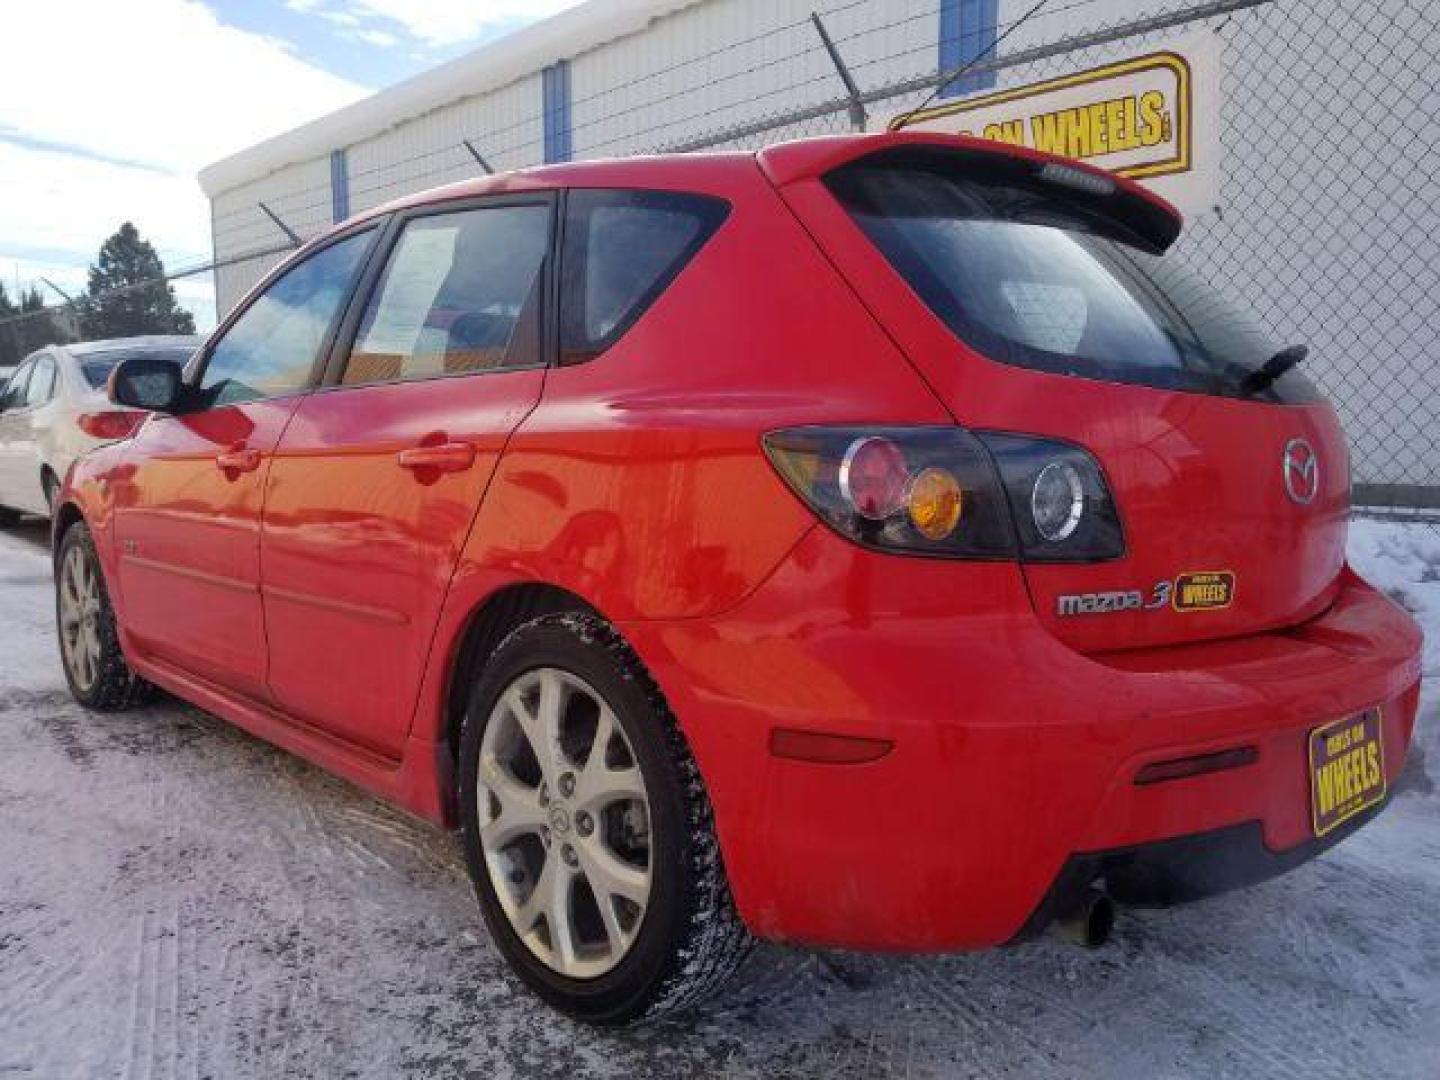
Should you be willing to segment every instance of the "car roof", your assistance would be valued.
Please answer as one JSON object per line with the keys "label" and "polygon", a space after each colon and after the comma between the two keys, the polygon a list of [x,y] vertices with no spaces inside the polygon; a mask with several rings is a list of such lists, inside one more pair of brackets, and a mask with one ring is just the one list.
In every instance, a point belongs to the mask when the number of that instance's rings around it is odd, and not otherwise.
{"label": "car roof", "polygon": [[778,187],[824,174],[858,158],[896,148],[930,146],[965,151],[971,154],[1063,163],[1071,168],[1107,175],[1124,192],[1172,219],[1174,231],[1178,233],[1182,215],[1169,201],[1129,179],[1068,158],[987,139],[928,131],[909,130],[827,136],[777,143],[755,152],[739,151],[661,154],[552,164],[469,179],[404,196],[365,211],[338,225],[331,233],[394,212],[450,200],[490,195],[524,193],[571,187],[703,187],[747,171],[753,174],[757,166]]}
{"label": "car roof", "polygon": [[754,170],[755,155],[744,151],[686,155],[674,154],[591,160],[545,165],[469,179],[407,195],[378,206],[352,219],[350,223],[432,203],[479,196],[535,192],[570,187],[652,186],[681,187]]}
{"label": "car roof", "polygon": [[1182,214],[1168,201],[1134,181],[1083,162],[983,138],[926,131],[909,130],[827,136],[777,143],[760,150],[658,154],[551,164],[473,178],[413,193],[365,210],[307,242],[299,251],[315,248],[338,233],[396,212],[466,198],[589,187],[650,187],[700,190],[760,170],[777,187],[820,176],[858,158],[892,149],[927,146],[965,151],[972,155],[1017,158],[1041,163],[1055,161],[1074,169],[1108,176],[1133,202],[1149,206],[1148,215],[1162,221],[1159,231],[1168,235],[1158,246],[1164,248],[1179,234]]}
{"label": "car roof", "polygon": [[51,346],[77,357],[81,357],[109,351],[140,349],[151,347],[198,347],[206,339],[201,335],[140,335],[129,337],[88,341]]}

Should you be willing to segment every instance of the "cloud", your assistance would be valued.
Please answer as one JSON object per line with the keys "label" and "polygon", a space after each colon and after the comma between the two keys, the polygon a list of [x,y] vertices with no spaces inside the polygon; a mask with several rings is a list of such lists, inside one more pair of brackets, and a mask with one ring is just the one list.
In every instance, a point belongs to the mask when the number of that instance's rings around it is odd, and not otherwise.
{"label": "cloud", "polygon": [[363,41],[380,48],[392,48],[399,44],[399,38],[395,35],[386,31],[375,29],[357,31],[357,36]]}
{"label": "cloud", "polygon": [[[209,259],[210,239],[207,203],[191,176],[163,175],[62,152],[0,143],[0,174],[5,177],[5,198],[0,200],[0,274],[12,292],[16,276],[28,284],[44,274],[68,292],[85,289],[88,265],[96,256],[100,244],[126,220],[133,221],[158,252],[170,272],[198,265]],[[177,290],[191,305],[200,299],[202,316],[213,306],[208,275],[177,282]]]}
{"label": "cloud", "polygon": [[390,29],[399,29],[411,38],[431,47],[451,46],[472,41],[499,27],[542,19],[576,5],[580,0],[472,0],[466,3],[455,0],[287,0],[287,6],[293,10],[335,20],[337,16],[380,22]]}
{"label": "cloud", "polygon": [[[126,0],[122,3],[97,3],[92,0],[46,0],[37,4],[9,5],[0,42],[0,126],[32,137],[79,146],[101,155],[193,172],[207,162],[357,99],[366,89],[304,63],[276,40],[225,26],[210,9],[194,0]],[[63,65],[57,68],[55,51],[47,45],[63,42]]]}
{"label": "cloud", "polygon": [[[84,269],[102,242],[125,220],[132,220],[173,268],[206,260],[210,247],[209,210],[194,175],[202,165],[362,97],[368,89],[304,63],[281,41],[224,25],[210,9],[194,0],[45,0],[39,3],[7,6],[0,42],[0,170],[5,195],[0,201],[0,271],[12,285],[15,264],[26,278],[46,267],[61,286],[84,282]],[[202,277],[176,287],[189,298],[207,282]],[[60,63],[54,44],[63,44]]]}

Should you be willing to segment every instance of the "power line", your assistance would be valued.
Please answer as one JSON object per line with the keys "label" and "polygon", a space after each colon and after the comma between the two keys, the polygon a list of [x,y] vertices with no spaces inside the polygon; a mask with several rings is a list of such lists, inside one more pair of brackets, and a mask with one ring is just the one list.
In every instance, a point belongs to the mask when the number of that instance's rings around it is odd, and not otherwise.
{"label": "power line", "polygon": [[[571,128],[576,132],[603,123],[612,134],[582,147],[584,157],[599,153],[654,150],[685,152],[739,143],[751,137],[839,114],[857,104],[870,104],[928,89],[926,100],[901,115],[908,118],[926,107],[946,88],[971,70],[992,71],[1095,43],[1207,17],[1216,12],[1261,5],[1268,0],[1216,0],[1184,11],[1115,25],[1090,34],[997,57],[997,46],[1044,11],[1047,17],[1091,5],[1099,0],[1070,0],[1051,8],[1052,0],[1038,0],[1019,19],[998,25],[998,33],[982,52],[954,70],[937,75],[933,69],[906,79],[891,74],[886,83],[846,97],[826,99],[755,117],[754,106],[760,101],[790,94],[802,101],[835,77],[830,67],[816,75],[796,61],[822,53],[823,47],[812,35],[810,17],[779,24],[636,76],[624,84],[574,99],[572,108],[621,96],[626,105]],[[305,238],[281,217],[313,224],[311,212],[330,208],[330,184],[307,186],[259,204],[218,213],[211,212],[217,252],[236,245],[240,236],[256,245],[241,252],[64,304],[0,318],[0,326],[66,309],[77,309],[94,300],[289,252]],[[533,118],[528,117],[440,146],[355,171],[346,180],[372,176],[375,182],[350,188],[349,195],[371,206],[393,195],[410,194],[436,174],[458,174],[467,165],[487,166],[521,157],[520,165],[538,164],[542,140],[533,134]],[[679,98],[739,82],[780,65],[795,65],[799,77],[758,94],[748,93],[679,116],[638,123],[630,132],[614,132],[616,121],[671,105]],[[849,65],[854,72],[889,70],[935,48],[932,41],[861,58]],[[691,67],[704,74],[704,80],[683,90],[635,98],[634,88]],[[835,46],[881,35],[938,14],[938,6],[925,11],[834,36]],[[671,133],[747,112],[753,117],[677,141]],[[779,56],[768,43],[803,31],[807,39],[802,50],[784,49]],[[865,0],[848,0],[818,7],[827,18],[863,7]],[[263,244],[260,227],[282,229],[292,244]],[[711,73],[712,60],[729,55],[741,61],[729,71]],[[496,136],[523,130],[525,136],[498,146]],[[246,215],[251,222],[234,229],[219,226]],[[413,165],[443,156],[449,161],[416,170]],[[748,45],[767,49],[758,55]]]}
{"label": "power line", "polygon": [[1000,43],[1025,24],[1047,4],[1050,0],[1039,0],[1019,19],[998,36],[983,50],[942,79],[919,105],[903,113],[892,122],[892,127],[899,127],[904,122],[909,120],[929,106],[941,93],[988,56],[993,57]]}
{"label": "power line", "polygon": [[287,243],[223,258],[188,267],[159,276],[144,279],[108,289],[94,295],[84,295],[71,299],[67,303],[49,306],[0,318],[0,327],[18,323],[30,319],[53,315],[67,309],[82,310],[88,305],[110,297],[129,293],[266,257],[288,253],[294,250],[293,246]]}

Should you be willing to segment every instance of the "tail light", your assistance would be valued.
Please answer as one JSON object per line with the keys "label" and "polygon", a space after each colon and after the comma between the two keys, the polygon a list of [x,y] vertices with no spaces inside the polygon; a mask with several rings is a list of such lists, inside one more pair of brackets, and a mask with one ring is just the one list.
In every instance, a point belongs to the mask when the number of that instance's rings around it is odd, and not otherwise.
{"label": "tail light", "polygon": [[84,433],[97,439],[116,440],[129,437],[148,414],[142,411],[124,410],[111,410],[99,412],[82,414],[77,417],[77,424]]}
{"label": "tail light", "polygon": [[955,427],[807,427],[770,432],[763,440],[766,453],[786,483],[829,525],[854,542],[876,549],[953,558],[1088,562],[1123,555],[1123,537],[1105,479],[1094,459],[1079,447],[1032,437],[969,432]]}
{"label": "tail light", "polygon": [[979,435],[995,461],[1010,504],[1022,556],[1030,562],[1099,561],[1121,557],[1125,549],[1121,524],[1108,486],[1097,462],[1087,451],[1071,444],[1022,435],[987,433]]}

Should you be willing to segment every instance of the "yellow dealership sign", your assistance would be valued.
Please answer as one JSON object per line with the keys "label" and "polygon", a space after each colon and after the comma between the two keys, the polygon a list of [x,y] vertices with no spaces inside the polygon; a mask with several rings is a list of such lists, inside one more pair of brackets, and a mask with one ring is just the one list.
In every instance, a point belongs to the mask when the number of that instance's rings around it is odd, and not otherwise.
{"label": "yellow dealership sign", "polygon": [[889,125],[891,129],[935,130],[973,135],[1083,160],[1145,182],[1193,216],[1209,210],[1215,203],[1218,144],[1218,55],[1212,34],[1055,78],[949,102],[911,114],[900,114]]}

